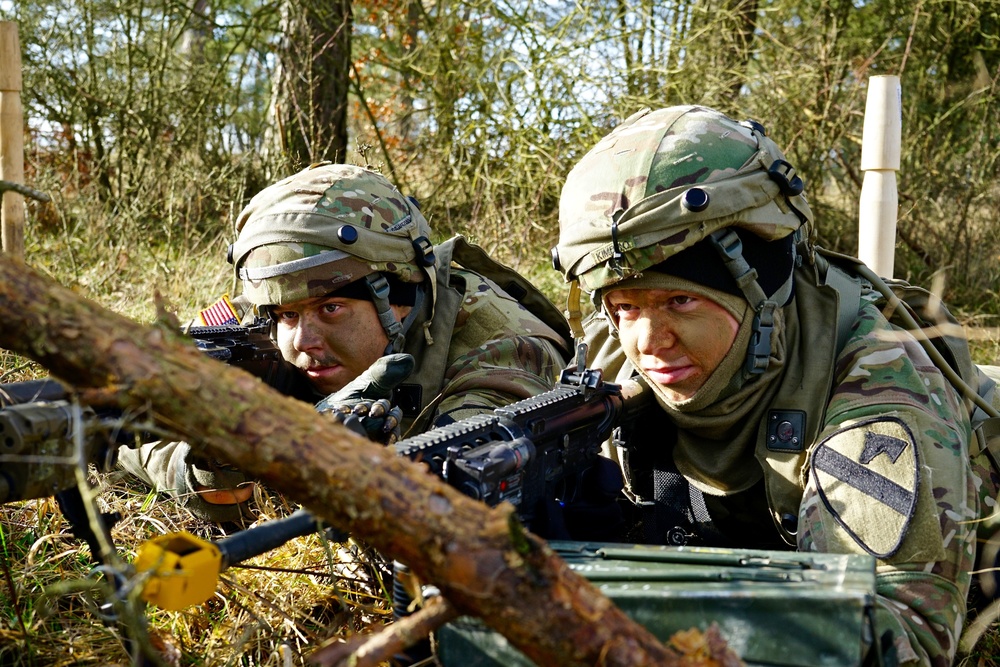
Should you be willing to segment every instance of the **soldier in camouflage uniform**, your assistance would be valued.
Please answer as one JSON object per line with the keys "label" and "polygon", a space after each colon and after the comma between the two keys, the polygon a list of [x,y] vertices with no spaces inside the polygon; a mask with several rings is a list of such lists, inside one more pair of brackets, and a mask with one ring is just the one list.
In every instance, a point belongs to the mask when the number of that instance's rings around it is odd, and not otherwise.
{"label": "soldier in camouflage uniform", "polygon": [[[490,260],[483,251],[457,236],[434,247],[430,228],[416,205],[379,174],[359,167],[326,163],[312,166],[259,192],[239,215],[236,225],[239,236],[229,253],[244,292],[231,302],[235,310],[248,305],[245,319],[260,315],[272,318],[274,337],[284,357],[300,369],[315,390],[319,410],[339,416],[363,403],[367,410],[382,402],[381,419],[372,413],[364,430],[377,436],[379,424],[393,422],[386,410],[389,389],[402,419],[402,433],[413,434],[535,395],[552,387],[571,347],[568,328],[560,312],[517,273]],[[187,443],[157,442],[119,452],[122,466],[157,489],[174,495],[198,516],[220,522],[241,520],[253,487],[240,472],[194,458]],[[372,386],[378,390],[375,395],[364,395]]]}
{"label": "soldier in camouflage uniform", "polygon": [[593,367],[604,368],[607,379],[640,376],[656,396],[656,405],[620,447],[606,446],[606,454],[619,462],[625,476],[630,541],[867,554],[877,557],[876,631],[891,639],[900,664],[947,665],[953,660],[965,617],[979,501],[968,459],[970,421],[957,393],[911,335],[888,321],[879,308],[881,297],[851,272],[852,261],[819,250],[808,239],[813,216],[794,170],[758,122],[736,122],[711,109],[684,106],[641,112],[625,121],[593,148],[569,174],[561,197],[560,240],[552,259],[564,276],[592,294],[597,311],[585,324]]}

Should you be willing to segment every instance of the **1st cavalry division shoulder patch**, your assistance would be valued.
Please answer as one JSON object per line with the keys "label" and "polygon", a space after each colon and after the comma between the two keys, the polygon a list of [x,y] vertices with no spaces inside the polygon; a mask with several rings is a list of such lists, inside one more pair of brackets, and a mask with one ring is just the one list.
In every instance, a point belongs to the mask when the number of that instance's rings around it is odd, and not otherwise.
{"label": "1st cavalry division shoulder patch", "polygon": [[897,551],[916,508],[919,482],[919,463],[914,439],[909,429],[902,421],[894,418],[881,418],[856,424],[835,433],[820,443],[813,452],[811,474],[820,496],[827,509],[841,526],[869,553],[880,558],[889,557]]}

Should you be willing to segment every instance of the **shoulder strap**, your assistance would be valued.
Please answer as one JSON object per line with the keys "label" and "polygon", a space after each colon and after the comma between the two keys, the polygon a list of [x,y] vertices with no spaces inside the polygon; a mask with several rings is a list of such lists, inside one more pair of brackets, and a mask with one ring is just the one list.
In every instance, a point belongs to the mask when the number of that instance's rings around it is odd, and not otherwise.
{"label": "shoulder strap", "polygon": [[[862,281],[877,289],[889,303],[891,309],[890,320],[900,319],[904,328],[913,332],[934,362],[965,401],[968,408],[974,437],[969,444],[970,456],[974,458],[982,452],[986,452],[995,470],[1000,473],[1000,398],[996,394],[996,381],[1000,376],[1000,367],[976,365],[972,359],[967,340],[963,334],[949,331],[949,327],[957,327],[958,323],[942,304],[937,308],[944,322],[935,324],[919,320],[920,313],[933,296],[926,290],[899,280],[882,281],[859,259],[824,250],[817,249],[824,257],[851,265],[860,278],[852,279],[834,263],[830,263],[827,283],[841,294],[841,304],[848,304],[860,297],[860,291],[855,295],[855,287],[860,290]],[[845,333],[845,314],[842,306],[838,313],[838,338],[841,348],[846,339],[840,339]],[[839,275],[845,276],[850,284],[844,284]],[[916,333],[929,327],[925,335]]]}
{"label": "shoulder strap", "polygon": [[[985,451],[987,456],[995,471],[1000,473],[1000,417],[989,413],[981,407],[977,405],[971,416],[973,431],[973,438],[969,445],[970,456],[974,458]],[[1000,378],[1000,367],[996,366],[980,365],[976,367],[980,377],[979,388],[979,394],[987,403],[995,408],[1000,408],[1000,395],[997,390],[997,382]]]}
{"label": "shoulder strap", "polygon": [[826,277],[826,284],[837,291],[839,296],[837,330],[837,355],[843,349],[850,335],[851,330],[856,320],[860,306],[862,287],[860,280],[849,275],[840,267],[835,264],[830,264]]}
{"label": "shoulder strap", "polygon": [[824,284],[838,292],[838,307],[837,344],[836,353],[838,357],[846,343],[860,308],[863,289],[872,287],[853,269],[862,260],[816,247],[815,257],[825,275]]}

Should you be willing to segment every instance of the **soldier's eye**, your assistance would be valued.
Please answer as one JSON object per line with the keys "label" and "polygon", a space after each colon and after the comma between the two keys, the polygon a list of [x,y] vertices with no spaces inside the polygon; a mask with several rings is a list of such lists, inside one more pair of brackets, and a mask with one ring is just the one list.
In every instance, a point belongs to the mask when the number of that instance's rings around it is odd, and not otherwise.
{"label": "soldier's eye", "polygon": [[615,317],[628,316],[639,311],[638,307],[633,304],[624,302],[622,303],[617,303],[612,305],[613,313],[612,313]]}

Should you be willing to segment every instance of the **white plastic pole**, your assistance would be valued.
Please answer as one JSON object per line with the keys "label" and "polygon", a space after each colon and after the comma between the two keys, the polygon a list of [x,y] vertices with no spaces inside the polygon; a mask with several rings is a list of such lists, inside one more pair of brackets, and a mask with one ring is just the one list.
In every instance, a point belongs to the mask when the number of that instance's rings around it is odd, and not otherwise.
{"label": "white plastic pole", "polygon": [[859,227],[859,257],[880,277],[893,278],[898,201],[896,173],[900,165],[901,121],[901,88],[898,76],[872,76],[869,81],[862,140],[861,169],[865,172],[860,198]]}
{"label": "white plastic pole", "polygon": [[[3,20],[0,24],[0,179],[20,184],[24,184],[23,154],[24,124],[20,93],[22,86],[20,48],[17,23]],[[20,259],[24,258],[24,225],[25,215],[24,196],[12,191],[0,191],[0,238],[2,251]]]}

